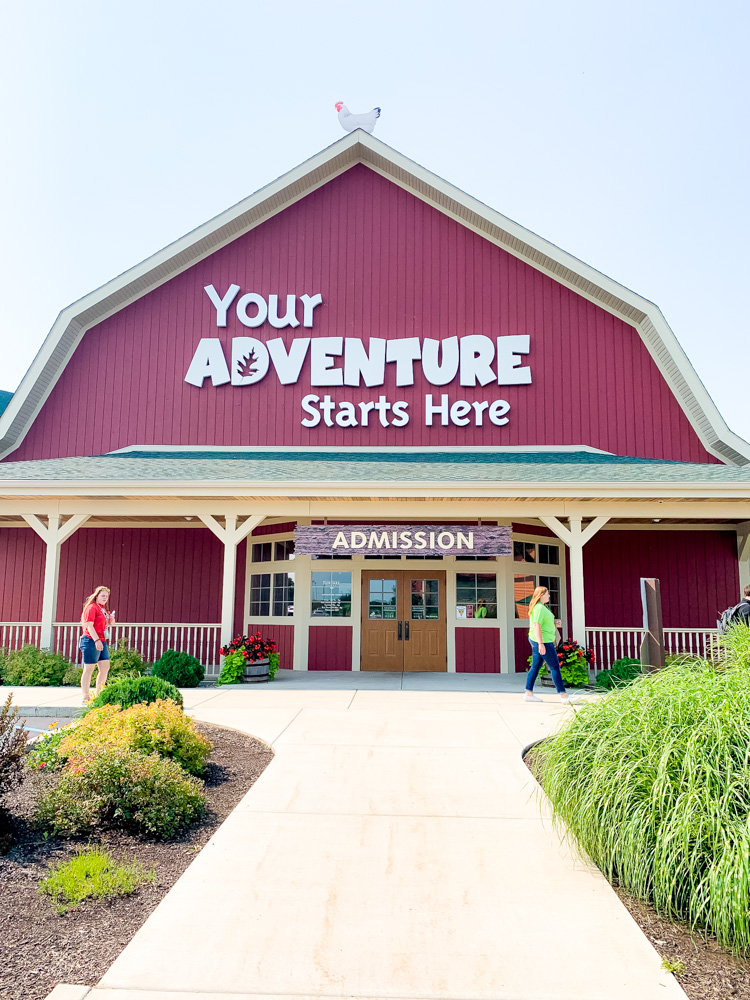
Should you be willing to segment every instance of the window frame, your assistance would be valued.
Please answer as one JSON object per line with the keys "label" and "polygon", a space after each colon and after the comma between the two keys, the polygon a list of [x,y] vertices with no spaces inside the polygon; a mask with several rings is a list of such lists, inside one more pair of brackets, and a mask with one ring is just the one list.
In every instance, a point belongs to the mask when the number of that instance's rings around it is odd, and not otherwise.
{"label": "window frame", "polygon": [[[533,562],[516,562],[513,556],[510,586],[511,598],[513,598],[513,586],[516,575],[534,577],[538,587],[540,577],[557,577],[560,582],[559,592],[560,596],[559,618],[563,621],[563,633],[566,629],[568,618],[567,569],[567,546],[556,536],[543,536],[520,532],[513,532],[512,542],[533,543],[536,547],[537,560]],[[557,546],[559,558],[558,564],[538,562],[539,550],[540,545]],[[516,619],[515,614],[515,601],[511,599],[509,610],[514,629],[523,629],[528,632],[528,619]]]}

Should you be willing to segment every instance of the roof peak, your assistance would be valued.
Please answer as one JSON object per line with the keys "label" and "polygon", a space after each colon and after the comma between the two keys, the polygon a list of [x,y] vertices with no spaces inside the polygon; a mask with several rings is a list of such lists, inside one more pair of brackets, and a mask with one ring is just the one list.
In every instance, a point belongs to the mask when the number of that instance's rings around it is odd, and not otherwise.
{"label": "roof peak", "polygon": [[0,417],[0,459],[8,455],[21,443],[77,346],[87,330],[277,214],[360,163],[471,230],[634,327],[705,448],[726,464],[742,465],[750,463],[750,445],[729,430],[657,306],[438,177],[372,135],[357,129],[188,234],[63,310],[15,394]]}

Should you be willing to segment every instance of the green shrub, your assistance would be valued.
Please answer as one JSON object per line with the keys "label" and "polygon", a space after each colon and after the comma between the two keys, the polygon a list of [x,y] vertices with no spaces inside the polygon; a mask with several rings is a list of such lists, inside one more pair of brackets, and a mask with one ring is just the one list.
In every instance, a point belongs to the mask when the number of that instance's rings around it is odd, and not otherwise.
{"label": "green shrub", "polygon": [[146,872],[135,859],[129,864],[118,864],[106,851],[91,848],[79,850],[73,858],[52,867],[48,876],[39,883],[39,892],[50,896],[56,910],[60,915],[75,908],[85,900],[109,898],[132,894],[142,883],[155,881],[155,874],[153,870]]}
{"label": "green shrub", "polygon": [[153,676],[162,678],[178,687],[196,687],[204,679],[205,670],[198,659],[186,653],[168,649],[154,664],[152,670]]}
{"label": "green shrub", "polygon": [[750,628],[744,626],[745,634],[732,639],[725,647],[726,659],[717,664],[705,661],[679,662],[612,693],[606,699],[585,707],[556,736],[537,747],[537,767],[558,824],[564,824],[574,841],[605,873],[637,897],[651,901],[659,912],[715,935],[722,946],[744,956],[750,953],[750,669]]}
{"label": "green shrub", "polygon": [[121,677],[136,677],[144,675],[147,671],[148,665],[144,660],[139,650],[130,648],[128,638],[119,639],[115,648],[110,650],[110,669],[108,678],[113,679]]}
{"label": "green shrub", "polygon": [[244,671],[245,659],[241,652],[235,651],[229,653],[225,656],[221,671],[217,682],[217,686],[228,684],[237,684],[242,683],[244,676]]}
{"label": "green shrub", "polygon": [[611,668],[600,672],[596,678],[596,685],[604,689],[608,690],[628,684],[641,674],[641,661],[634,658],[624,657],[614,661]]}
{"label": "green shrub", "polygon": [[271,681],[273,681],[279,668],[280,660],[280,655],[276,652],[269,653],[269,677]]}
{"label": "green shrub", "polygon": [[117,705],[124,709],[138,703],[149,703],[159,700],[171,700],[181,707],[184,703],[181,694],[174,685],[158,677],[145,676],[132,678],[125,677],[117,679],[107,684],[98,696],[90,703],[89,710],[110,704]]}
{"label": "green shrub", "polygon": [[68,732],[66,728],[58,729],[56,728],[44,734],[34,743],[26,756],[26,765],[33,770],[42,770],[46,768],[53,770],[63,766],[65,758],[60,755],[59,750],[60,744]]}
{"label": "green shrub", "polygon": [[62,654],[46,651],[29,644],[16,651],[7,654],[2,665],[3,680],[6,685],[31,686],[59,686],[63,684],[63,679],[70,664]]}
{"label": "green shrub", "polygon": [[82,673],[82,667],[71,662],[66,669],[61,682],[65,686],[79,686]]}
{"label": "green shrub", "polygon": [[122,711],[115,705],[107,705],[91,710],[76,725],[64,730],[64,738],[58,748],[58,756],[63,759],[86,756],[101,748],[113,748],[133,750],[147,755],[154,752],[174,760],[191,773],[199,774],[204,771],[213,746],[205,736],[197,731],[194,724],[173,701],[158,701],[148,704],[138,704]]}
{"label": "green shrub", "polygon": [[74,836],[102,826],[120,826],[168,840],[201,816],[205,809],[205,799],[199,779],[187,774],[176,762],[153,754],[147,756],[132,750],[120,748],[102,748],[88,757],[72,758],[55,787],[37,801],[35,821],[43,830],[62,836]]}
{"label": "green shrub", "polygon": [[19,725],[18,708],[11,705],[12,697],[10,693],[0,709],[0,796],[22,780],[23,776],[23,764],[27,741],[27,731]]}

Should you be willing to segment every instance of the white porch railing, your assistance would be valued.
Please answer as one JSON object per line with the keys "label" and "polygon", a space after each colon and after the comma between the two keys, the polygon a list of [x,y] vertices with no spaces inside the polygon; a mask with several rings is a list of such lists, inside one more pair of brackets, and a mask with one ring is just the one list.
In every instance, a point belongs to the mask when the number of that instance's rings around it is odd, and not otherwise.
{"label": "white porch railing", "polygon": [[[138,650],[146,661],[155,662],[168,648],[194,655],[205,667],[208,674],[218,673],[221,624],[147,623],[118,623],[111,628],[110,646],[113,650],[121,639],[127,639],[129,647]],[[80,623],[55,623],[55,649],[75,662],[78,658],[78,643],[81,632]]]}
{"label": "white porch railing", "polygon": [[[586,644],[594,650],[596,660],[595,667],[597,672],[610,667],[615,660],[624,657],[639,658],[644,629],[640,628],[627,629],[617,628],[586,628]],[[710,657],[712,650],[712,646],[718,634],[716,629],[671,629],[664,629],[665,648],[667,653],[684,653],[701,657]]]}
{"label": "white porch railing", "polygon": [[685,653],[699,657],[710,658],[713,645],[718,635],[718,629],[664,629],[666,653]]}
{"label": "white porch railing", "polygon": [[38,645],[41,632],[41,623],[34,623],[0,622],[0,650],[15,651],[28,644]]}
{"label": "white porch railing", "polygon": [[[138,650],[146,661],[154,662],[168,649],[186,652],[196,657],[205,667],[208,676],[217,676],[220,669],[220,637],[221,625],[217,623],[202,624],[168,623],[119,623],[111,628],[110,646],[114,649],[118,641],[123,638],[127,639],[130,647]],[[39,646],[41,637],[41,623],[17,622],[0,622],[0,650],[15,651],[28,644]],[[55,649],[73,662],[79,661],[78,641],[81,634],[80,622],[54,624]]]}

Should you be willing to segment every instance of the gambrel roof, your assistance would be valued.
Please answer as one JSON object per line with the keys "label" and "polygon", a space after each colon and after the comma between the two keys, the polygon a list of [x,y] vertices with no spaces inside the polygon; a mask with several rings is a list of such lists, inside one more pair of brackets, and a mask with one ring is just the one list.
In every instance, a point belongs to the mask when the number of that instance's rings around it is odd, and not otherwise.
{"label": "gambrel roof", "polygon": [[728,465],[750,464],[750,444],[729,430],[657,306],[456,188],[363,131],[357,130],[187,235],[62,311],[20,386],[0,418],[0,458],[7,456],[20,444],[86,331],[147,293],[254,228],[360,162],[454,220],[634,327],[706,450]]}

